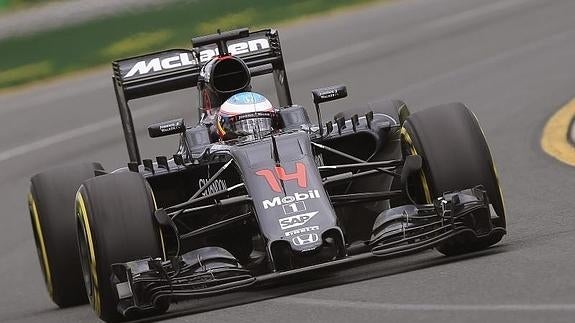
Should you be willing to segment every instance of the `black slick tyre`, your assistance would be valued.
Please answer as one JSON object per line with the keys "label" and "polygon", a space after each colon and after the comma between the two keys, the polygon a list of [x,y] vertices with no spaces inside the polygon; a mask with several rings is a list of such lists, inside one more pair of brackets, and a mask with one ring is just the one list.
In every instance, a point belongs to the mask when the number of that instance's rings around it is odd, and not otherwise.
{"label": "black slick tyre", "polygon": [[38,255],[47,290],[53,302],[62,308],[87,303],[87,298],[85,293],[76,238],[76,223],[74,214],[75,194],[82,182],[95,176],[95,170],[103,170],[102,166],[98,163],[84,163],[74,165],[58,167],[36,175],[31,178],[31,184],[28,198],[29,212]]}
{"label": "black slick tyre", "polygon": [[[445,192],[469,188],[481,185],[486,189],[489,198],[497,217],[492,219],[493,225],[505,229],[506,225],[504,204],[494,164],[486,141],[477,119],[467,107],[460,103],[453,103],[435,107],[412,113],[404,123],[402,131],[402,140],[407,153],[421,155],[423,160],[422,172],[413,180],[420,189],[414,193],[416,201],[429,203],[432,199],[440,196]],[[446,255],[455,255],[484,249],[500,241],[505,233],[501,233],[479,238],[472,236],[460,236],[446,241],[438,246],[437,250]]]}
{"label": "black slick tyre", "polygon": [[[149,257],[155,258],[163,257],[162,237],[154,217],[155,205],[152,193],[145,179],[139,173],[124,172],[100,176],[85,182],[80,188],[76,196],[76,208],[78,241],[85,287],[92,307],[101,319],[108,322],[118,322],[127,319],[118,312],[117,307],[119,302],[117,294],[111,280],[111,264],[122,263]],[[166,306],[153,313],[154,314],[167,310]]]}

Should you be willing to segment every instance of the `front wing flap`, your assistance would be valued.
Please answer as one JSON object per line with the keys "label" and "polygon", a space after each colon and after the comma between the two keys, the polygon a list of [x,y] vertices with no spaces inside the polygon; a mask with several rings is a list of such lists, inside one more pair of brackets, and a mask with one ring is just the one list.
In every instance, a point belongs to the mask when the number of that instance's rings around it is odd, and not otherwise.
{"label": "front wing flap", "polygon": [[112,281],[116,289],[120,301],[118,307],[119,312],[127,316],[133,311],[143,311],[159,307],[164,302],[176,298],[198,297],[217,294],[230,290],[245,287],[254,283],[255,279],[248,270],[244,269],[234,257],[225,250],[215,247],[209,247],[191,251],[166,261],[150,258],[119,264],[112,265],[113,274]]}
{"label": "front wing flap", "polygon": [[417,205],[407,205],[386,210],[377,218],[369,245],[373,254],[380,257],[395,257],[435,247],[444,242],[456,236],[467,235],[478,239],[487,237],[491,235],[502,235],[506,233],[505,229],[492,226],[490,207],[486,191],[480,186],[474,188],[448,193],[434,200],[433,204]]}

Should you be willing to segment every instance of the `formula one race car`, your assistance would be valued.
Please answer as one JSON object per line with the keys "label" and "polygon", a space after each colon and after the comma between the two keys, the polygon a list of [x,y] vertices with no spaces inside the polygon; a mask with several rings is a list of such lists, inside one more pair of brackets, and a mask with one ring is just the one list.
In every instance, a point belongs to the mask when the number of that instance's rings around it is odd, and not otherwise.
{"label": "formula one race car", "polygon": [[[62,167],[33,176],[29,204],[37,248],[47,288],[55,304],[64,307],[89,301],[100,318],[108,322],[164,313],[172,300],[207,296],[249,287],[268,280],[372,257],[386,259],[433,248],[448,256],[484,249],[500,241],[506,232],[505,210],[492,157],[475,115],[461,103],[441,105],[411,114],[402,101],[381,102],[337,113],[332,121],[322,122],[319,104],[348,96],[344,85],[312,90],[318,123],[312,124],[304,107],[292,104],[278,33],[269,29],[253,32],[241,29],[194,38],[192,50],[174,49],[114,62],[114,84],[130,160],[127,167],[107,173],[98,162]],[[181,118],[152,125],[148,128],[150,137],[179,135],[178,151],[172,156],[141,160],[128,101],[134,99],[191,87],[199,89],[199,123],[188,127]],[[273,105],[269,100],[251,89],[250,78],[272,74],[279,104]]]}

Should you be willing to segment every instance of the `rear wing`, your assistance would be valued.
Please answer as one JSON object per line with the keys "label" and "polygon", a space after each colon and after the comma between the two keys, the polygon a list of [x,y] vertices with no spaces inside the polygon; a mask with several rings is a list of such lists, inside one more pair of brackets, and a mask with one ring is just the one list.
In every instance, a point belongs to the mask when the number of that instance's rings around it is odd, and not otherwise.
{"label": "rear wing", "polygon": [[240,58],[246,63],[252,76],[273,74],[279,104],[284,107],[292,103],[279,37],[277,30],[267,29],[251,32],[245,28],[194,38],[192,39],[193,49],[172,49],[121,60],[113,62],[113,81],[130,161],[140,164],[141,160],[132,118],[128,102],[130,100],[197,86],[201,66],[220,53],[225,52]]}

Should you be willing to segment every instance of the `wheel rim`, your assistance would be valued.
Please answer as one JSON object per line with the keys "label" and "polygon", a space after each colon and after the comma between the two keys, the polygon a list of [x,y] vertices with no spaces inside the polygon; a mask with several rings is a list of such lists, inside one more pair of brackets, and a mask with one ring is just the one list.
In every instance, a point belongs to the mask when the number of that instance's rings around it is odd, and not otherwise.
{"label": "wheel rim", "polygon": [[[424,173],[422,168],[419,172],[423,191],[425,196],[426,203],[432,203],[432,195],[429,186],[427,178]],[[413,143],[413,141],[409,133],[405,127],[401,127],[401,135],[409,150],[412,155],[419,155]]]}
{"label": "wheel rim", "polygon": [[[167,249],[165,244],[164,237],[161,226],[158,226],[160,241],[162,252],[163,260],[167,260]],[[155,195],[148,182],[146,182],[146,187],[148,191],[152,198],[154,209],[154,210],[158,210],[157,204],[156,200]]]}

